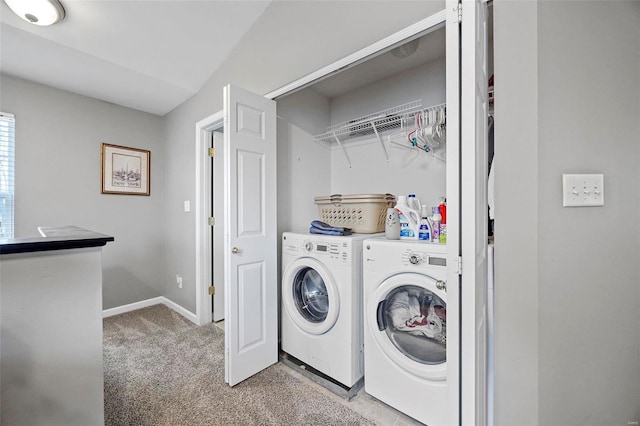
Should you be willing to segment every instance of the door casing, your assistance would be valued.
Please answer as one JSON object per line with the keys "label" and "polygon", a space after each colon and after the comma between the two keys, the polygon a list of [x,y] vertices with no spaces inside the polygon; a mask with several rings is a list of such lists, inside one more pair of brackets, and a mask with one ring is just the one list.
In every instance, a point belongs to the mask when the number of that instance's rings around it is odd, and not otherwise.
{"label": "door casing", "polygon": [[[200,326],[212,321],[212,302],[208,290],[209,286],[214,284],[213,269],[211,263],[213,254],[212,247],[217,235],[213,237],[207,219],[211,215],[210,208],[212,202],[211,169],[208,151],[213,132],[223,129],[224,123],[224,112],[220,111],[196,123],[195,127],[196,133],[196,164],[195,171],[196,179],[195,186],[196,190],[195,209],[195,233],[196,255],[195,269],[196,285],[196,321]],[[216,231],[215,225],[213,234],[222,232],[219,227]],[[222,164],[219,165],[216,170],[222,170]],[[219,287],[224,283],[220,278]],[[218,159],[213,158],[217,165]],[[216,179],[221,178],[215,175]]]}

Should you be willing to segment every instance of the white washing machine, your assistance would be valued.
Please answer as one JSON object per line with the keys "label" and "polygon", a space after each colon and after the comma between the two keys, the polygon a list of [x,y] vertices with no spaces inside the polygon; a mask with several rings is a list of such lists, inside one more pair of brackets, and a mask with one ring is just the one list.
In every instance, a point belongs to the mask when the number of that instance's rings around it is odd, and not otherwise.
{"label": "white washing machine", "polygon": [[362,241],[373,236],[369,234],[346,236],[333,236],[284,232],[282,239],[282,324],[281,345],[283,351],[349,388],[356,384],[363,375],[362,273]]}
{"label": "white washing machine", "polygon": [[417,420],[430,426],[447,424],[446,295],[446,245],[400,240],[389,240],[383,238],[365,240],[363,250],[365,376],[364,386],[367,393]]}

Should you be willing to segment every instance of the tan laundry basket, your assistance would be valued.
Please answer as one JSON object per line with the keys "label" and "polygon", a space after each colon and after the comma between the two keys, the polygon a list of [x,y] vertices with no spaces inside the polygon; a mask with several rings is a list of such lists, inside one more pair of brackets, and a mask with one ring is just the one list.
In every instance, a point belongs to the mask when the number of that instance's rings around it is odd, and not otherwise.
{"label": "tan laundry basket", "polygon": [[396,199],[394,195],[388,194],[353,194],[349,195],[335,194],[327,196],[321,196],[315,197],[315,203],[318,207],[321,221],[333,226],[351,228],[354,233],[371,233],[384,232],[386,212],[387,208],[394,206]]}

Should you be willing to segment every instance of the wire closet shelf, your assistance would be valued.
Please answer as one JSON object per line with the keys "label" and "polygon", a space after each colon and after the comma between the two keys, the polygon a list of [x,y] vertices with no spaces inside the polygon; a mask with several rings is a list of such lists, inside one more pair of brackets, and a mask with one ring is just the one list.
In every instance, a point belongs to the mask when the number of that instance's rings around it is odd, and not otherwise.
{"label": "wire closet shelf", "polygon": [[342,143],[345,139],[374,135],[381,144],[387,160],[389,160],[388,153],[383,141],[382,134],[387,134],[392,131],[409,132],[413,128],[417,129],[421,126],[431,124],[435,121],[444,128],[446,117],[446,104],[439,104],[427,108],[423,108],[421,99],[410,102],[327,127],[327,131],[314,137],[316,142],[336,142],[344,153],[350,166],[351,162]]}

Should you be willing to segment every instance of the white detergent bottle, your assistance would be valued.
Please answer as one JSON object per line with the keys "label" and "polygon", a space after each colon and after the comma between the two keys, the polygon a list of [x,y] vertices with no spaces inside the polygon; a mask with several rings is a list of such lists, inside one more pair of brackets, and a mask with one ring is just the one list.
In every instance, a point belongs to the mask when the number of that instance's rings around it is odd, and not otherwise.
{"label": "white detergent bottle", "polygon": [[407,203],[409,207],[418,212],[422,211],[421,210],[421,205],[420,201],[416,195],[414,194],[408,194],[407,199]]}
{"label": "white detergent bottle", "polygon": [[419,212],[413,209],[408,205],[406,196],[400,195],[398,198],[395,208],[398,213],[398,220],[400,224],[400,239],[418,239],[418,233],[420,218]]}

